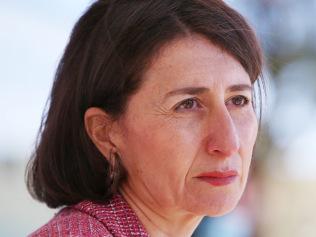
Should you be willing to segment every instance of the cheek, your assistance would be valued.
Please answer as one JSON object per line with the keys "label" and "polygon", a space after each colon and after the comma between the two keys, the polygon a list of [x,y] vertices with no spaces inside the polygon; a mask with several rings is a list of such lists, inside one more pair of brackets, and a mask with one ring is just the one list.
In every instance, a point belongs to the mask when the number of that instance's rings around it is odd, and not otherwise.
{"label": "cheek", "polygon": [[257,135],[258,129],[258,122],[255,114],[253,110],[249,109],[250,110],[240,115],[235,117],[235,122],[239,136],[240,144],[242,152],[248,153],[246,154],[252,153],[253,147],[255,143]]}
{"label": "cheek", "polygon": [[245,185],[248,175],[252,157],[253,153],[253,148],[256,141],[257,134],[258,130],[258,124],[257,119],[254,113],[250,112],[249,113],[239,119],[238,123],[237,123],[240,142],[240,154],[242,161],[242,184]]}
{"label": "cheek", "polygon": [[181,192],[184,187],[186,174],[190,168],[195,156],[195,148],[198,146],[192,143],[197,142],[196,133],[190,124],[166,119],[160,120],[150,119],[146,119],[140,120],[136,123],[129,124],[125,138],[124,159],[124,163],[131,177],[137,177],[141,179],[154,191],[164,189],[170,192]]}

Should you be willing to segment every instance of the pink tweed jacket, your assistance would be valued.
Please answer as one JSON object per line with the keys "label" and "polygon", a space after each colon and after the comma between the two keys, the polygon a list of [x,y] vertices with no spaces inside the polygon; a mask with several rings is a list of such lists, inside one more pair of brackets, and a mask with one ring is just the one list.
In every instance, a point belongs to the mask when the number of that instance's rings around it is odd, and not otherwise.
{"label": "pink tweed jacket", "polygon": [[49,222],[33,233],[28,236],[31,237],[71,237],[119,237],[140,236],[145,237],[149,236],[148,234],[133,211],[121,195],[116,195],[108,202],[104,204],[100,204],[88,201],[81,202],[76,205],[64,208],[55,215]]}

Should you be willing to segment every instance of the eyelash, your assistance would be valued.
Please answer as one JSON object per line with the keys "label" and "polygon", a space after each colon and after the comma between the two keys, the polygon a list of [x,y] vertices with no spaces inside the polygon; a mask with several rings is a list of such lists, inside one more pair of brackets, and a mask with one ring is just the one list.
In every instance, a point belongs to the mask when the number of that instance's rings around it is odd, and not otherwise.
{"label": "eyelash", "polygon": [[[232,102],[233,104],[233,106],[240,107],[244,107],[249,104],[250,100],[250,98],[249,100],[246,96],[240,95],[236,96],[235,96],[231,98],[226,102],[224,103],[227,105],[229,105],[229,102]],[[240,104],[238,104],[234,103],[236,99],[238,100],[242,99],[244,101]]]}
{"label": "eyelash", "polygon": [[192,104],[196,103],[196,107],[198,107],[197,109],[201,108],[201,106],[200,101],[196,98],[190,98],[186,99],[182,101],[177,105],[175,109],[176,111],[181,110],[192,110],[196,108],[186,108],[185,106],[189,105],[187,104],[190,103],[191,103],[191,107],[192,105]]}
{"label": "eyelash", "polygon": [[[200,101],[196,98],[189,98],[182,101],[177,105],[176,106],[175,110],[177,111],[182,110],[191,110],[198,109],[202,107]],[[249,100],[246,96],[240,95],[230,98],[225,104],[228,105],[231,103],[234,105],[232,106],[241,107],[239,108],[244,107],[250,103],[250,98]],[[235,100],[243,100],[241,104],[236,104],[237,101]],[[192,108],[194,106],[194,102],[196,104],[195,107],[196,108]],[[186,107],[187,105],[188,107],[188,102],[190,107],[190,108]]]}

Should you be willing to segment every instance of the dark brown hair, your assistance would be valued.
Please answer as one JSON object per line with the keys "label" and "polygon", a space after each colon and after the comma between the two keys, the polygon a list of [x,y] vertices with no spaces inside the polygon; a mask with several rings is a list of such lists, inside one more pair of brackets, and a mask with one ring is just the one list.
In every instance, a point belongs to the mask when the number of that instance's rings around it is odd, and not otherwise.
{"label": "dark brown hair", "polygon": [[92,4],[76,24],[57,70],[49,101],[49,108],[43,118],[35,151],[28,165],[26,174],[28,188],[33,197],[45,203],[50,207],[58,207],[64,205],[70,205],[86,199],[97,201],[103,201],[110,198],[113,193],[110,188],[109,171],[109,164],[93,144],[85,130],[84,123],[84,113],[90,107],[100,107],[115,119],[124,113],[128,98],[136,92],[141,86],[142,74],[154,56],[163,45],[178,37],[184,37],[189,34],[200,34],[235,57],[249,74],[253,84],[261,74],[262,64],[262,56],[258,42],[252,30],[241,15],[220,0],[99,0]]}

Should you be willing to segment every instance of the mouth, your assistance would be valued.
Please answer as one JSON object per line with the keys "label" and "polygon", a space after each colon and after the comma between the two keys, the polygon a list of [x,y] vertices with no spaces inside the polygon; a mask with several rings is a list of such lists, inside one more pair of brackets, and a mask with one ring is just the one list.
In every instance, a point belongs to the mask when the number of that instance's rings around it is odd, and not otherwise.
{"label": "mouth", "polygon": [[197,176],[197,178],[214,186],[223,186],[228,185],[236,181],[238,177],[238,172],[235,170],[230,170],[226,171],[216,171],[203,173]]}

